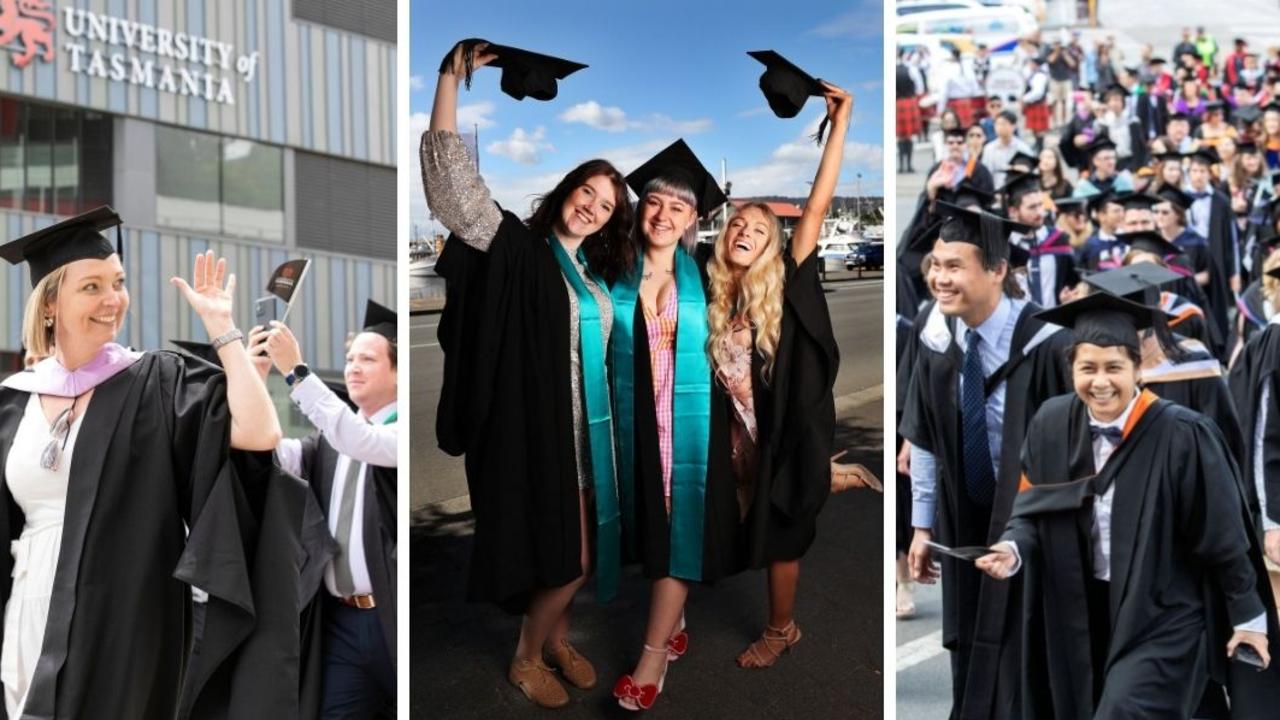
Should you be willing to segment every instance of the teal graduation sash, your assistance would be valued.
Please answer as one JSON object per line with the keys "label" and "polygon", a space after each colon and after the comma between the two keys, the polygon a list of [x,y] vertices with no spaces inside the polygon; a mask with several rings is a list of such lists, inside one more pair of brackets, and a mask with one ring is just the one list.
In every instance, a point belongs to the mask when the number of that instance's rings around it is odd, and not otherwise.
{"label": "teal graduation sash", "polygon": [[[596,550],[596,575],[597,599],[606,603],[616,595],[620,577],[621,543],[620,517],[615,477],[613,431],[603,332],[599,307],[559,240],[552,234],[548,242],[565,278],[573,289],[579,305],[580,350],[582,373],[582,388],[587,418],[591,468],[594,482],[597,531]],[[602,289],[607,287],[602,280],[589,271],[583,251],[579,248],[577,257],[593,281]]]}
{"label": "teal graduation sash", "polygon": [[[701,580],[702,570],[706,475],[710,427],[711,371],[706,349],[708,334],[705,294],[696,262],[682,249],[676,249],[674,271],[677,294],[677,319],[672,424],[673,439],[669,575],[695,581]],[[611,342],[611,355],[613,363],[615,415],[617,419],[619,464],[618,477],[624,523],[629,535],[634,527],[635,455],[634,319],[644,261],[641,256],[637,269],[617,282],[612,290],[615,314]],[[652,393],[652,387],[643,390]]]}

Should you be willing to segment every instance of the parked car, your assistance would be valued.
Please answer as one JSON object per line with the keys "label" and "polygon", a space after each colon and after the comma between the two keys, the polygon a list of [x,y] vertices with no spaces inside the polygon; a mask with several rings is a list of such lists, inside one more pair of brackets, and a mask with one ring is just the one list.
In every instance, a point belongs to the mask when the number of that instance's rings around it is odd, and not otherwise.
{"label": "parked car", "polygon": [[847,271],[857,268],[868,269],[883,269],[884,242],[864,242],[858,244],[850,254],[846,266]]}
{"label": "parked car", "polygon": [[823,276],[830,271],[841,271],[847,269],[847,259],[854,250],[855,243],[845,240],[825,240],[819,242],[819,272]]}

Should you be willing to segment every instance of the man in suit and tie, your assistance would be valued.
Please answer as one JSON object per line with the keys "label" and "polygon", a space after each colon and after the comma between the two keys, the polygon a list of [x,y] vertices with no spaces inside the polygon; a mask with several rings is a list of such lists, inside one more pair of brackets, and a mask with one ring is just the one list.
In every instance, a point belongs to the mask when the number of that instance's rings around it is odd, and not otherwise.
{"label": "man in suit and tie", "polygon": [[322,628],[321,718],[363,719],[395,716],[396,680],[396,554],[397,364],[396,313],[369,300],[363,328],[348,341],[344,377],[349,402],[311,372],[303,360],[299,344],[287,326],[274,321],[269,328],[255,328],[250,337],[251,354],[265,353],[290,385],[290,398],[318,431],[305,439],[284,439],[275,454],[282,468],[308,481],[326,514],[329,530],[340,548],[327,568],[318,599]]}

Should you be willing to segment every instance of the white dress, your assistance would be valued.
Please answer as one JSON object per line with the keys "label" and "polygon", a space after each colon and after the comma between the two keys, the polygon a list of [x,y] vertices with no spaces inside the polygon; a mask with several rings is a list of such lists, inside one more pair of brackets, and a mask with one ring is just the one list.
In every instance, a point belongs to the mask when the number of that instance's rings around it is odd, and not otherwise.
{"label": "white dress", "polygon": [[8,490],[25,515],[25,524],[19,539],[11,543],[14,564],[11,594],[5,610],[3,646],[0,650],[0,681],[4,685],[5,705],[9,718],[20,717],[41,651],[60,548],[72,453],[83,414],[83,409],[72,424],[56,470],[47,470],[40,466],[41,454],[52,438],[37,394],[32,393],[12,444],[5,469]]}

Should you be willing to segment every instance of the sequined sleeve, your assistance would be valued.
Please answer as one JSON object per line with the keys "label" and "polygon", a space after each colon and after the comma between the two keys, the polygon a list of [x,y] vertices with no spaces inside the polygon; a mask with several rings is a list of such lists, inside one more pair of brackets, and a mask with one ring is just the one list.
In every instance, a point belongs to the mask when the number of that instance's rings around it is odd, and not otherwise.
{"label": "sequined sleeve", "polygon": [[427,203],[438,220],[470,246],[482,251],[487,250],[502,221],[502,215],[479,174],[460,136],[455,132],[427,130],[422,137],[420,148],[421,171]]}

